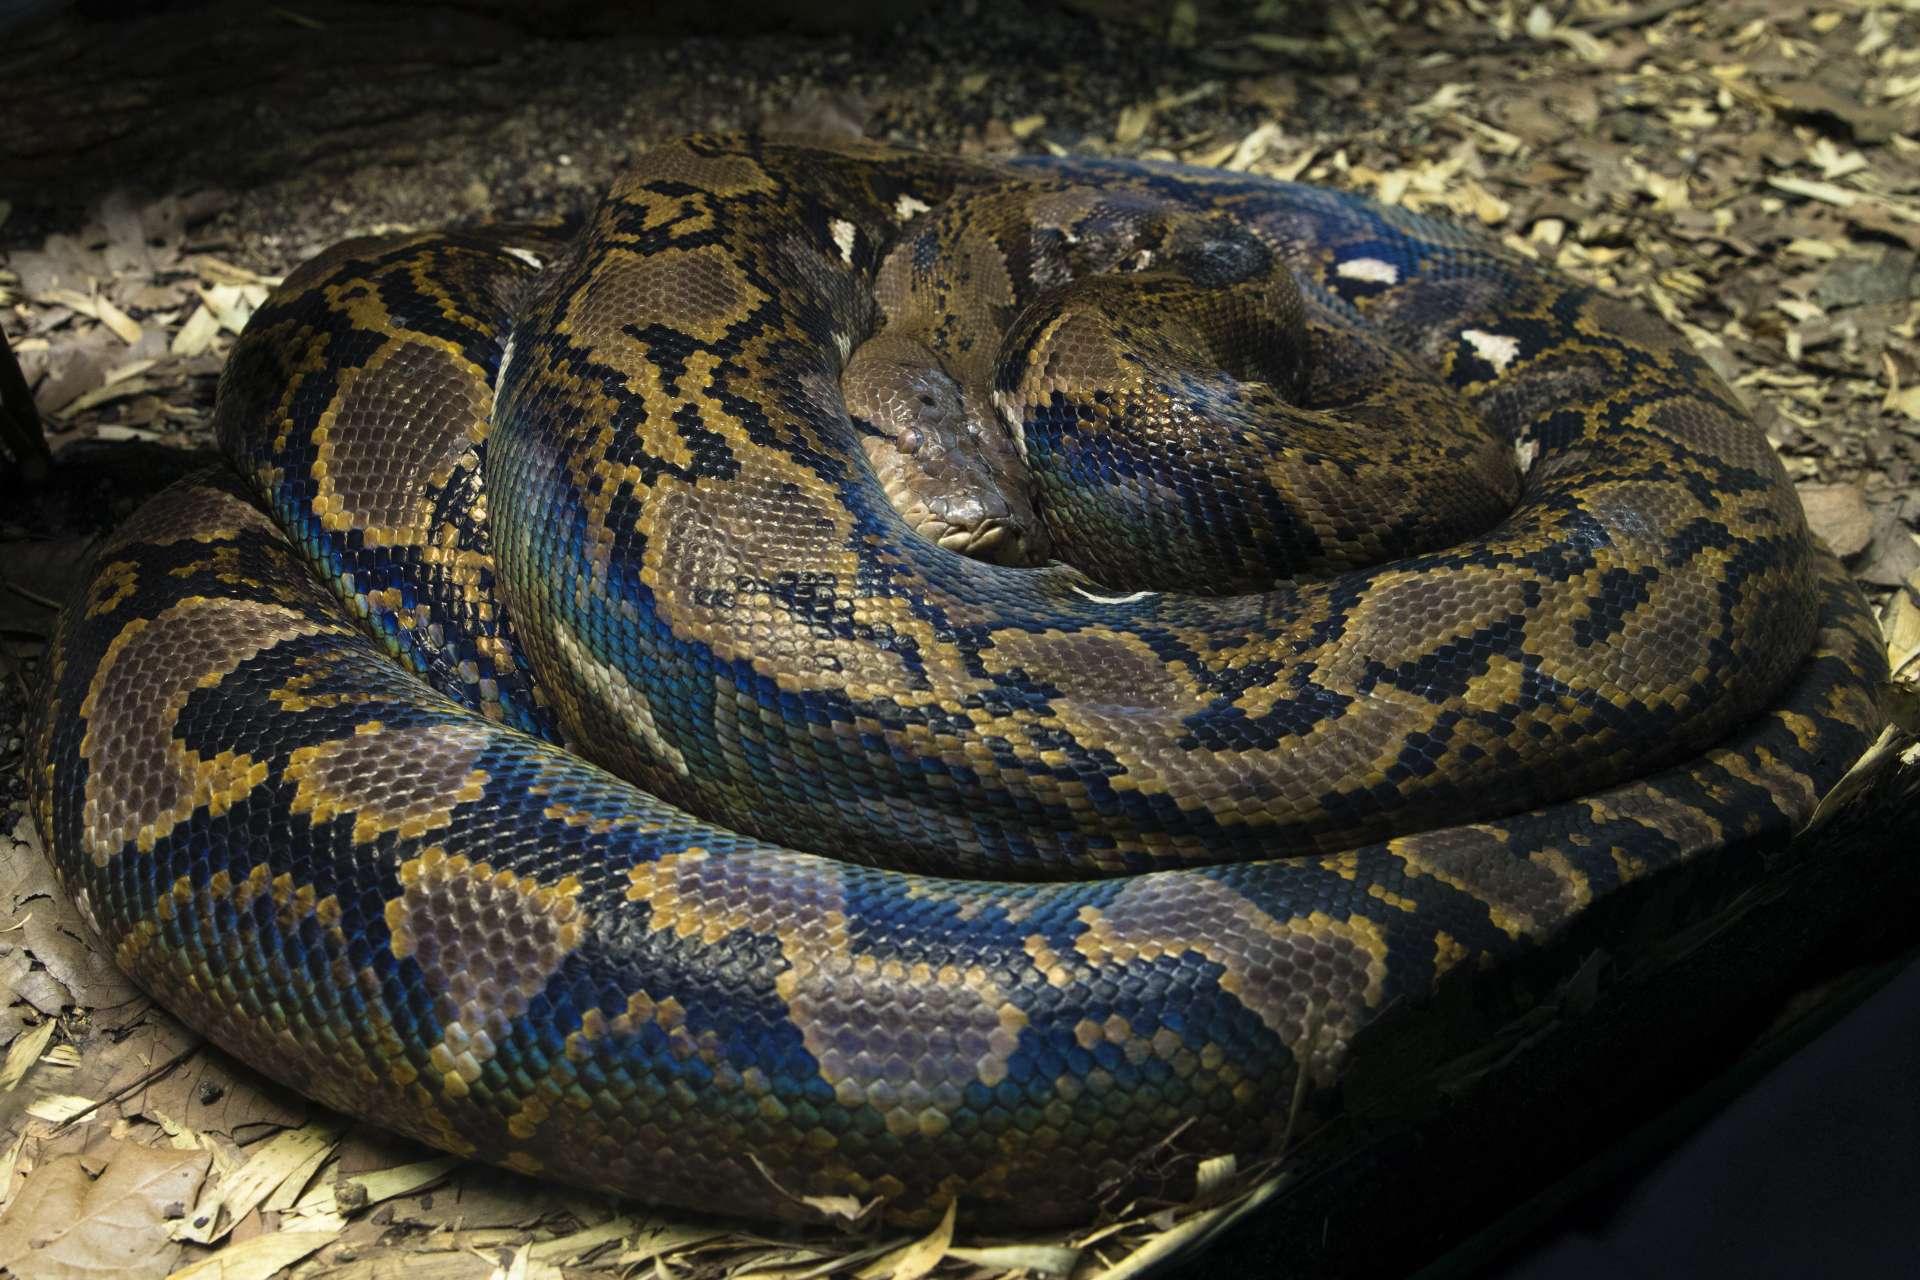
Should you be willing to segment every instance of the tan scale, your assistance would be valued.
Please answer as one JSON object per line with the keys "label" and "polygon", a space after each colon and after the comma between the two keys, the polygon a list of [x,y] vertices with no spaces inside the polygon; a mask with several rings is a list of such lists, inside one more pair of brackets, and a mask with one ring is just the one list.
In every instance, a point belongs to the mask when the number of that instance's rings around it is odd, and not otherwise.
{"label": "tan scale", "polygon": [[[207,758],[193,753],[172,734],[172,724],[195,689],[210,687],[262,651],[288,639],[336,630],[284,609],[240,601],[189,596],[154,619],[131,619],[114,638],[78,711],[89,727],[80,752],[89,765],[84,840],[96,863],[103,864],[127,848],[146,851],[202,806],[217,817],[266,779],[266,764],[225,749]],[[112,717],[95,714],[102,705],[113,707]]]}
{"label": "tan scale", "polygon": [[496,1050],[494,1045],[579,944],[590,920],[575,901],[582,886],[570,875],[549,886],[432,846],[400,866],[401,896],[387,902],[385,916],[395,957],[413,959],[428,975],[442,1006],[442,1038],[430,1053],[441,1087],[450,1098],[464,1098]]}
{"label": "tan scale", "polygon": [[298,785],[290,810],[318,825],[344,815],[352,816],[354,843],[366,843],[390,832],[412,841],[449,824],[457,807],[478,802],[484,795],[490,776],[473,766],[487,745],[479,733],[430,728],[390,728],[375,719],[356,726],[353,735],[295,749],[283,775]]}

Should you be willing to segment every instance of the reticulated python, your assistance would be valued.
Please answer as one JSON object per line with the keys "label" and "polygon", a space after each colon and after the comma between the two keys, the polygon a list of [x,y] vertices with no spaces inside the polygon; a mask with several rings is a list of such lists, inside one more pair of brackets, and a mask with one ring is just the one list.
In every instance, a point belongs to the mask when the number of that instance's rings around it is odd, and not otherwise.
{"label": "reticulated python", "polygon": [[1090,162],[981,166],[880,149],[706,137],[651,151],[571,237],[513,226],[349,241],[297,270],[241,337],[222,386],[217,426],[244,478],[211,477],[160,496],[110,539],[57,637],[34,741],[35,814],[66,883],[131,975],[214,1041],[320,1100],[454,1151],[658,1201],[790,1217],[807,1194],[878,1196],[904,1221],[949,1201],[1001,1222],[1075,1219],[1113,1188],[1178,1191],[1199,1156],[1270,1151],[1286,1131],[1296,1092],[1337,1083],[1362,1027],[1558,932],[1592,901],[1686,861],[1792,830],[1877,729],[1881,656],[1862,602],[1807,530],[1768,442],[1701,360],[1659,321],[1467,234],[1350,196],[1235,175]]}

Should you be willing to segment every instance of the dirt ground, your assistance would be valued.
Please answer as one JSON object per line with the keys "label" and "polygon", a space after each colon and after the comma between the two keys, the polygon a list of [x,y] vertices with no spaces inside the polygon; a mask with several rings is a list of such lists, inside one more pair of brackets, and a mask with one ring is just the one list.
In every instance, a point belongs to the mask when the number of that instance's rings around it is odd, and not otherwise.
{"label": "dirt ground", "polygon": [[[662,35],[631,6],[536,6],[449,6],[217,0],[129,18],[96,4],[0,31],[0,319],[56,453],[93,462],[35,486],[0,459],[0,985],[0,1242],[10,1221],[54,1241],[28,1261],[0,1243],[0,1266],[28,1280],[96,1273],[161,1276],[226,1259],[224,1275],[384,1275],[402,1259],[430,1275],[659,1274],[1107,1274],[1176,1220],[996,1254],[938,1239],[845,1245],[739,1237],[716,1227],[619,1213],[592,1198],[469,1169],[377,1134],[347,1132],[214,1054],[115,980],[83,946],[33,848],[21,796],[23,703],[52,613],[84,542],[201,447],[225,351],[276,280],[316,250],[354,233],[578,212],[631,155],[688,130],[758,128],[848,133],[983,156],[1071,153],[1175,159],[1323,183],[1462,218],[1572,274],[1642,301],[1679,325],[1748,402],[1783,454],[1815,525],[1880,601],[1914,579],[1920,559],[1920,0],[1399,1],[1334,5],[1143,0],[859,6],[839,30]],[[136,1267],[114,1252],[132,1238],[147,1246]]]}

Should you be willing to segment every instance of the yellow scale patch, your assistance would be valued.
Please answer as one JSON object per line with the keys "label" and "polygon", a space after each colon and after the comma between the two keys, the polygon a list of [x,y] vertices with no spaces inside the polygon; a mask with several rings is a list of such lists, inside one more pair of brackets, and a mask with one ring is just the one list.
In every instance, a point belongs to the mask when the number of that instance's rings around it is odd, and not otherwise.
{"label": "yellow scale patch", "polygon": [[[400,329],[392,320],[374,289],[358,279],[325,289],[329,301],[356,329],[390,336],[364,364],[340,369],[334,398],[309,434],[316,453],[309,473],[317,486],[311,509],[331,533],[359,529],[367,547],[428,545],[436,535],[430,494],[447,483],[454,469],[488,435],[492,394],[484,371],[467,360],[453,340]],[[384,427],[385,406],[397,389],[417,403],[405,434]]]}
{"label": "yellow scale patch", "polygon": [[385,913],[393,956],[418,962],[435,994],[443,1035],[429,1053],[440,1091],[450,1102],[465,1099],[496,1052],[496,1044],[579,945],[591,918],[579,906],[580,881],[570,875],[548,885],[433,846],[400,865],[401,895],[387,902]]}
{"label": "yellow scale patch", "polygon": [[[787,877],[745,870],[696,848],[632,867],[627,897],[649,903],[650,929],[713,946],[738,933],[777,938],[788,967],[775,978],[775,989],[825,1080],[845,1107],[870,1106],[881,1112],[891,1133],[936,1136],[962,1104],[963,1091],[970,1083],[999,1084],[1028,1019],[983,967],[916,963],[850,951],[837,878],[827,863],[793,854]],[[848,1032],[858,1033],[856,1048],[847,1048]]]}
{"label": "yellow scale patch", "polygon": [[1407,874],[1432,878],[1485,904],[1492,924],[1516,940],[1535,935],[1563,920],[1570,910],[1566,886],[1553,879],[1551,872],[1506,852],[1507,835],[1498,827],[1478,825],[1400,838],[1388,842],[1388,851],[1401,860]]}
{"label": "yellow scale patch", "polygon": [[1223,968],[1218,985],[1241,1002],[1288,1045],[1296,1062],[1322,1084],[1335,1078],[1351,1041],[1381,1002],[1386,975],[1387,941],[1383,927],[1359,914],[1340,919],[1318,911],[1284,920],[1276,919],[1220,882],[1203,878],[1173,886],[1162,880],[1132,881],[1105,907],[1082,907],[1078,918],[1087,928],[1074,941],[1079,957],[1095,967],[1123,965],[1191,952]]}
{"label": "yellow scale patch", "polygon": [[481,800],[490,777],[472,765],[490,741],[479,727],[466,725],[389,728],[376,720],[357,725],[352,736],[297,748],[290,757],[284,775],[298,786],[289,811],[319,825],[344,814],[353,814],[355,843],[365,843],[392,831],[408,841],[449,825],[454,808]]}
{"label": "yellow scale patch", "polygon": [[[174,736],[173,726],[195,690],[214,687],[257,654],[283,641],[314,634],[337,633],[342,628],[314,623],[291,610],[249,601],[189,596],[152,619],[132,619],[113,637],[78,710],[87,727],[79,752],[89,764],[83,815],[83,846],[98,866],[127,849],[145,852],[201,807],[218,817],[266,779],[267,765],[230,749],[200,757]],[[96,708],[112,708],[110,715],[97,715]]]}

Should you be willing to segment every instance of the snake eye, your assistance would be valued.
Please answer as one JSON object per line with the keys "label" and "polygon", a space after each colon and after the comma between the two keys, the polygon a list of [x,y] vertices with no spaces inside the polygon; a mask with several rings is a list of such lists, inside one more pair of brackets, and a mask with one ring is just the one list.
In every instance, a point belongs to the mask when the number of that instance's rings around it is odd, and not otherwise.
{"label": "snake eye", "polygon": [[1272,252],[1252,231],[1236,221],[1224,219],[1208,219],[1202,223],[1179,226],[1170,240],[1165,257],[1194,283],[1206,288],[1221,288],[1241,283],[1267,273],[1272,265]]}

